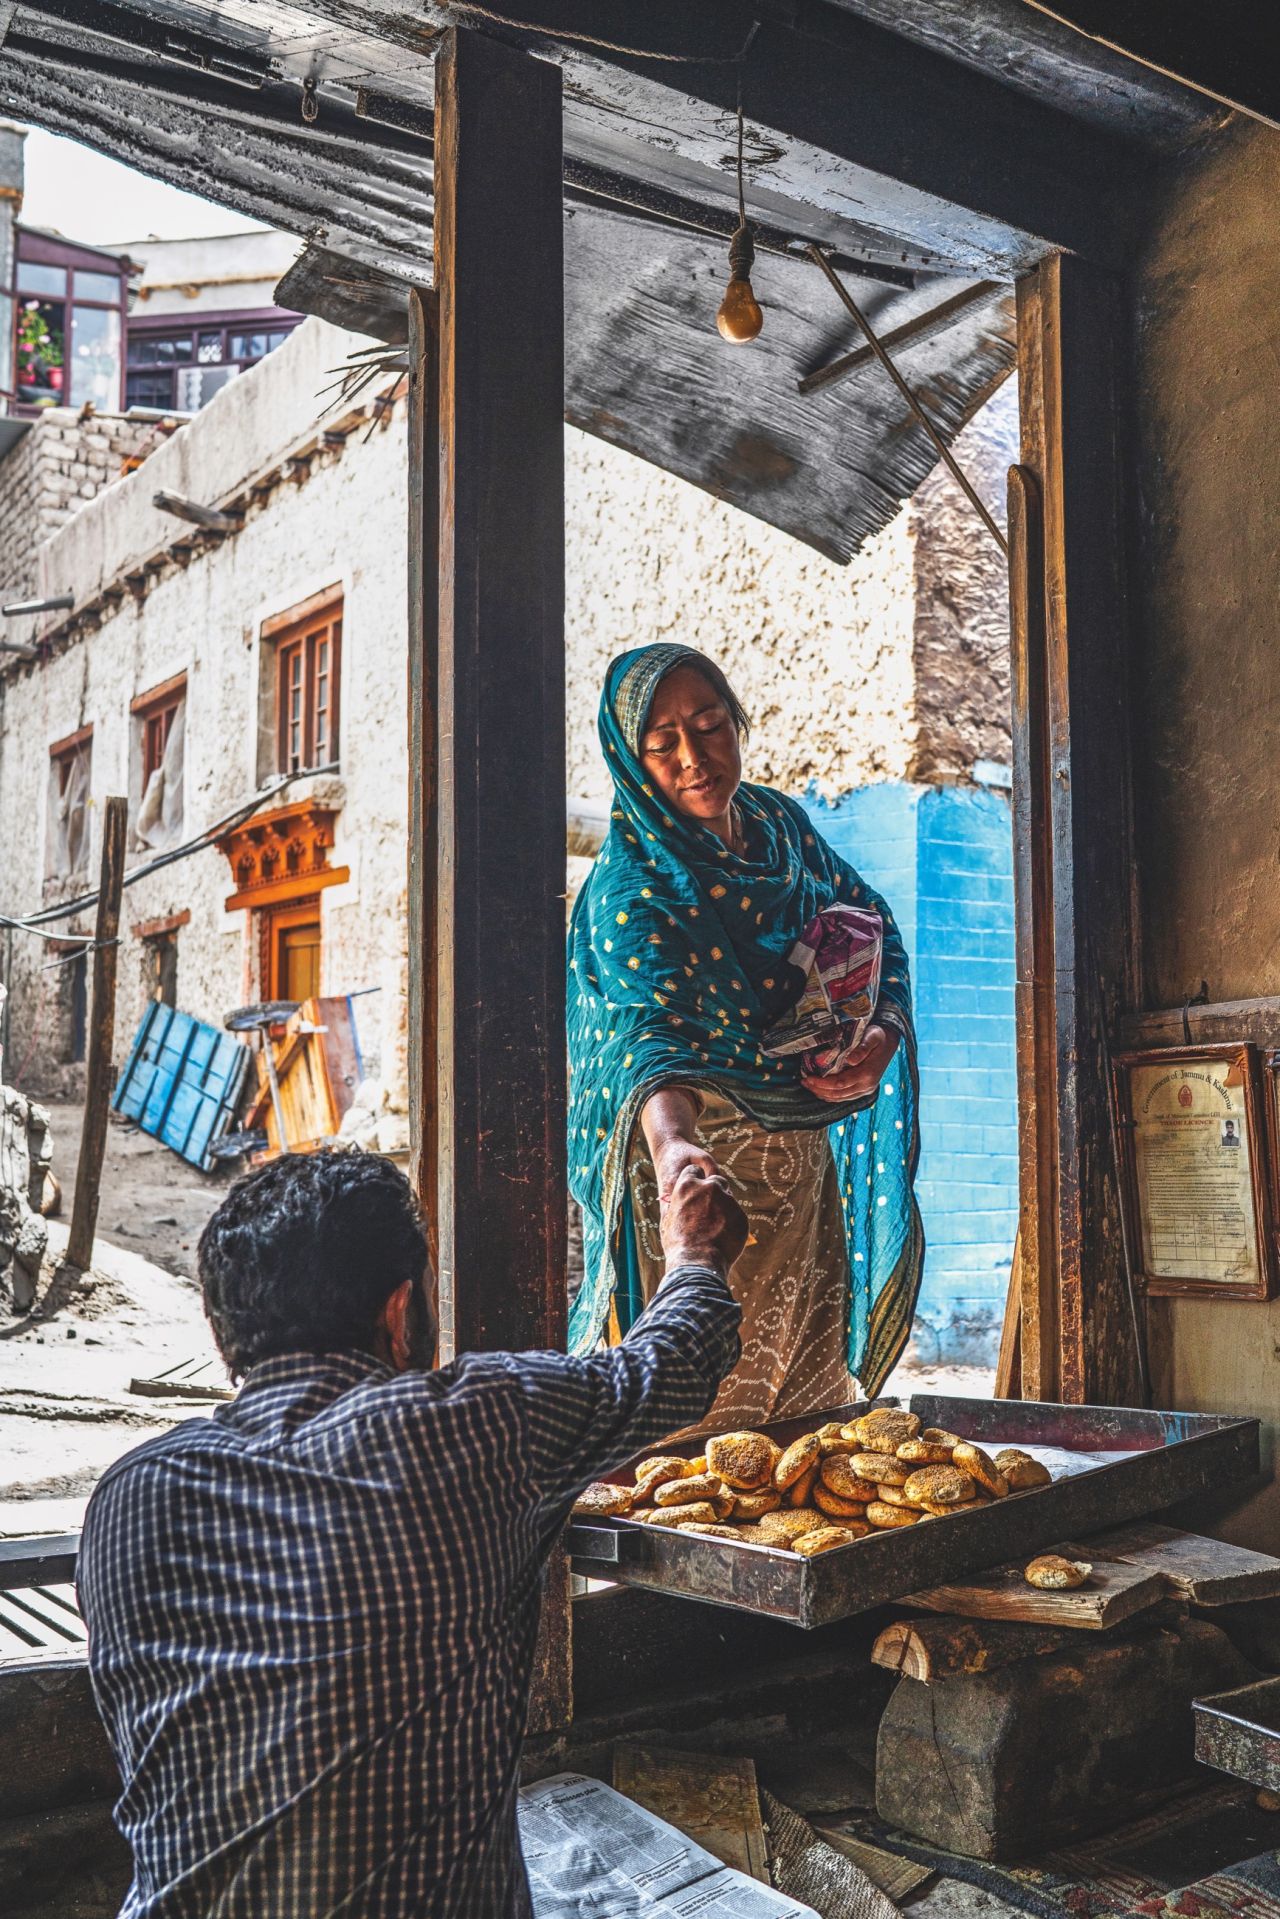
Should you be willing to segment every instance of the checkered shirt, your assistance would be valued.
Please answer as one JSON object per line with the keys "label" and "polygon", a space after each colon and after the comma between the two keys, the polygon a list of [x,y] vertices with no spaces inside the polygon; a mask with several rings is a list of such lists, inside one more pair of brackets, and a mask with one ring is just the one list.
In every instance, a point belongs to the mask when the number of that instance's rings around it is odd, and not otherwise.
{"label": "checkered shirt", "polygon": [[739,1309],[722,1279],[688,1266],[671,1275],[621,1347],[582,1359],[556,1354],[470,1354],[438,1371],[395,1374],[367,1353],[284,1354],[253,1367],[234,1403],[145,1443],[105,1473],[87,1512],[77,1575],[93,1684],[124,1780],[115,1818],[133,1848],[134,1876],[121,1919],[524,1919],[531,1909],[516,1828],[518,1765],[545,1562],[577,1491],[637,1450],[702,1417],[737,1356]]}

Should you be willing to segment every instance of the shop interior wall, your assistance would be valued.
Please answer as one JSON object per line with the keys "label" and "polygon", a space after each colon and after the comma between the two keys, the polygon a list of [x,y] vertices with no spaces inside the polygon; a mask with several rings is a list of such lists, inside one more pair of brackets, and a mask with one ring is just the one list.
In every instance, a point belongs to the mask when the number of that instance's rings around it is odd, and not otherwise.
{"label": "shop interior wall", "polygon": [[[1276,608],[1280,601],[1280,504],[1275,483],[1280,432],[1280,250],[1276,243],[1276,206],[1280,191],[1280,131],[1238,122],[1218,142],[1187,159],[1151,231],[1136,285],[1136,333],[1139,473],[1139,623],[1135,744],[1145,988],[1149,1008],[1177,1006],[1206,980],[1213,1003],[1280,994],[1280,694]],[[1160,1406],[1258,1415],[1263,1421],[1269,1473],[1280,1419],[1280,1298],[1264,1304],[1163,1298],[1149,1302],[1155,1393]],[[1225,1536],[1280,1551],[1280,1487],[1273,1485],[1239,1505],[1220,1529]]]}

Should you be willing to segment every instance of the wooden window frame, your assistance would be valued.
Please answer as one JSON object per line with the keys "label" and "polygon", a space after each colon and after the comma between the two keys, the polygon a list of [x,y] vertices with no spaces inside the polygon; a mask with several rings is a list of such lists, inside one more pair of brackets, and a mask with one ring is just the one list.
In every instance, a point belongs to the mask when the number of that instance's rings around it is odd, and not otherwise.
{"label": "wooden window frame", "polygon": [[[288,774],[337,763],[341,751],[340,700],[343,624],[343,596],[340,589],[331,589],[264,623],[261,636],[274,647],[275,745],[276,771]],[[293,755],[295,724],[297,728],[297,756]],[[296,719],[293,707],[294,694],[299,702]]]}
{"label": "wooden window frame", "polygon": [[131,701],[131,713],[140,723],[141,791],[144,795],[152,773],[160,767],[176,713],[186,699],[187,689],[186,673],[181,673]]}

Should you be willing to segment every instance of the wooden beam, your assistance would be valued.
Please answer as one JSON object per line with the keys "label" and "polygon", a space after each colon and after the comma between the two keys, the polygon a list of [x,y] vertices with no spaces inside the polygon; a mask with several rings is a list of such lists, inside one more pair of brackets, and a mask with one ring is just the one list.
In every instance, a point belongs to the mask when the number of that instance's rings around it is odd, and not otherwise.
{"label": "wooden beam", "polygon": [[439,1267],[439,1135],[437,1090],[439,1074],[439,987],[437,953],[438,834],[439,830],[437,722],[438,711],[439,479],[439,363],[436,297],[411,290],[408,296],[409,325],[408,658],[409,763],[408,936],[409,953],[408,1058],[412,1178],[425,1214],[434,1279]]}
{"label": "wooden beam", "polygon": [[1267,9],[1228,0],[1209,11],[1200,0],[1161,0],[1154,6],[1147,0],[1028,0],[1033,8],[1098,44],[1228,107],[1280,128],[1280,74],[1275,55],[1274,26],[1266,27]]}
{"label": "wooden beam", "polygon": [[[1053,1010],[1052,877],[1043,514],[1039,483],[1032,468],[1015,464],[1008,475],[1013,802],[1012,809],[1015,916],[1015,1023],[1019,1110],[1018,1337],[1021,1388],[1030,1399],[1054,1402],[1059,1398],[1058,1265],[1056,1246],[1057,1133]],[[1029,356],[1019,375],[1028,386],[1039,378],[1039,356]],[[1040,298],[1034,285],[1022,296],[1025,309]],[[1039,407],[1038,391],[1034,386],[1022,404]]]}
{"label": "wooden beam", "polygon": [[565,1335],[565,1156],[564,920],[565,798],[564,721],[563,288],[559,69],[459,29],[448,36],[437,64],[437,272],[440,360],[439,730],[440,1274],[442,1351],[563,1346]]}
{"label": "wooden beam", "polygon": [[1237,1044],[1247,1042],[1267,1048],[1280,1048],[1280,996],[1237,1001],[1210,1003],[1121,1014],[1117,1025],[1115,1050],[1144,1050],[1188,1044]]}
{"label": "wooden beam", "polygon": [[92,988],[87,1049],[85,1105],[66,1264],[82,1272],[90,1268],[99,1206],[112,1084],[119,926],[124,876],[128,801],[122,797],[110,797],[104,807],[100,877],[94,938]]}
{"label": "wooden beam", "polygon": [[[440,1346],[442,1360],[467,1349],[563,1348],[566,1336],[565,939],[564,365],[561,78],[559,69],[464,30],[452,30],[437,60],[436,269],[439,323],[438,908],[438,1193]],[[539,1732],[567,1723],[572,1713],[568,1562],[557,1552],[546,1585],[528,1724]]]}
{"label": "wooden beam", "polygon": [[[1128,699],[1130,643],[1124,572],[1123,486],[1127,445],[1124,377],[1127,323],[1120,280],[1077,260],[1056,255],[1018,285],[1022,465],[1033,473],[1043,515],[1043,611],[1035,607],[1034,567],[1028,569],[1024,621],[1034,649],[1036,622],[1043,617],[1042,659],[1020,668],[1015,636],[1015,735],[1023,779],[1029,846],[1016,837],[1015,874],[1020,928],[1018,1033],[1022,1139],[1023,1329],[1024,1393],[1037,1397],[1053,1380],[1056,1343],[1057,1396],[1068,1402],[1131,1403],[1141,1391],[1133,1309],[1124,1262],[1112,1137],[1107,1039],[1118,1011],[1139,1003]],[[1035,739],[1030,709],[1043,699],[1043,738]]]}

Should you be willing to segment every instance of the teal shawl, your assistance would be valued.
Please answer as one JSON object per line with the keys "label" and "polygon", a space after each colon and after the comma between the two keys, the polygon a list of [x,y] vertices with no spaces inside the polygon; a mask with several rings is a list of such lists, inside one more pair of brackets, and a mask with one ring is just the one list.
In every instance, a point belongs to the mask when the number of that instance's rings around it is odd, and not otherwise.
{"label": "teal shawl", "polygon": [[[877,1392],[908,1338],[922,1268],[923,1235],[913,1190],[918,1151],[915,1048],[906,953],[889,908],[816,832],[802,807],[782,793],[743,782],[736,799],[746,850],[740,858],[707,829],[669,811],[641,768],[639,743],[658,683],[675,665],[708,663],[686,646],[655,645],[621,655],[608,669],[599,715],[599,735],[615,789],[610,830],[574,908],[568,943],[569,1185],[583,1212],[585,1276],[570,1315],[570,1350],[589,1352],[604,1335],[612,1297],[624,1332],[643,1307],[626,1166],[633,1133],[646,1099],[665,1084],[715,1088],[767,1131],[827,1127],[839,1177],[851,1276],[847,1361],[868,1396]],[[875,1097],[841,1107],[821,1102],[803,1087],[797,1058],[770,1060],[760,1049],[760,1037],[794,998],[798,980],[785,961],[800,933],[818,911],[838,901],[874,907],[885,919],[879,1022],[898,1032],[899,1046]]]}

